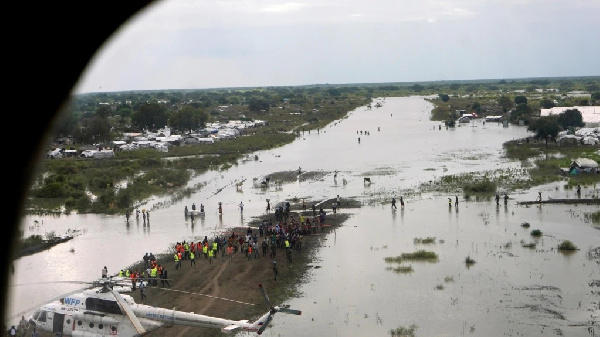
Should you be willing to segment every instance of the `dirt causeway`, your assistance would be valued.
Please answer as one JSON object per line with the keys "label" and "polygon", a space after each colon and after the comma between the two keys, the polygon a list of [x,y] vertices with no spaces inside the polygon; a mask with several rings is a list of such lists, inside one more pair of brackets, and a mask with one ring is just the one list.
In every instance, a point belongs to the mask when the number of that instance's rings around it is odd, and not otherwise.
{"label": "dirt causeway", "polygon": [[[259,290],[259,284],[263,285],[272,305],[283,305],[287,299],[297,295],[296,288],[308,274],[309,269],[320,267],[312,264],[314,255],[321,244],[326,244],[328,234],[344,223],[351,216],[342,209],[360,207],[360,203],[353,200],[342,201],[342,206],[335,215],[330,211],[333,199],[322,202],[318,207],[323,207],[327,215],[325,225],[317,234],[303,236],[302,251],[293,251],[293,259],[291,263],[287,261],[284,248],[278,248],[274,259],[268,256],[249,259],[239,251],[230,261],[227,255],[223,256],[219,254],[211,263],[203,257],[196,258],[196,266],[192,267],[190,260],[182,261],[182,268],[175,269],[172,254],[157,255],[158,263],[167,267],[170,287],[162,287],[159,280],[158,286],[149,286],[146,290],[147,298],[142,301],[138,290],[131,294],[136,302],[154,306],[236,320],[246,319],[253,321],[269,310]],[[214,329],[178,326],[165,326],[149,332],[144,336],[169,336],[173,337],[200,336],[208,337],[225,335],[218,329]],[[291,202],[291,216],[297,218],[301,214],[312,217],[312,211],[309,206],[304,212],[301,204]],[[275,282],[272,269],[273,261],[277,261],[279,273]],[[235,233],[245,235],[247,228],[235,228],[226,234]],[[258,232],[259,219],[254,219],[250,224],[254,231]],[[129,268],[142,270],[142,260]],[[54,335],[43,332],[42,337]],[[277,315],[284,315],[280,313],[275,316],[273,322],[277,321]],[[308,201],[306,205],[312,205],[312,201]],[[164,250],[174,248],[164,246]]]}

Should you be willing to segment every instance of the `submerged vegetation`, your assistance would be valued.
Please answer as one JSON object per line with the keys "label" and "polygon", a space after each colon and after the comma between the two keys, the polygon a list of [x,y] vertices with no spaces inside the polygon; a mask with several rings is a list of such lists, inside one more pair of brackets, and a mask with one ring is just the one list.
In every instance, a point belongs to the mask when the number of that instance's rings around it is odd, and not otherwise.
{"label": "submerged vegetation", "polygon": [[542,231],[538,229],[533,229],[535,230],[532,230],[530,234],[532,235],[530,236],[538,237],[542,236]]}
{"label": "submerged vegetation", "polygon": [[521,244],[521,246],[524,248],[528,248],[535,249],[537,245],[535,242],[533,242],[525,243],[522,239]]}
{"label": "submerged vegetation", "polygon": [[406,260],[419,261],[437,261],[438,257],[436,253],[434,252],[422,250],[418,250],[418,251],[410,253],[403,253],[399,256],[391,257],[385,257],[385,262],[390,263],[401,263]]}
{"label": "submerged vegetation", "polygon": [[468,256],[465,258],[465,262],[467,266],[473,265],[476,261],[469,256]]}
{"label": "submerged vegetation", "polygon": [[408,266],[402,266],[390,267],[386,267],[387,272],[388,271],[392,271],[396,273],[402,274],[411,273],[414,271],[411,265]]}
{"label": "submerged vegetation", "polygon": [[417,329],[417,326],[414,324],[412,324],[408,327],[401,326],[394,329],[390,330],[390,336],[395,337],[414,337]]}
{"label": "submerged vegetation", "polygon": [[435,237],[429,237],[425,238],[414,238],[413,240],[414,244],[433,244],[437,241],[435,241]]}
{"label": "submerged vegetation", "polygon": [[587,213],[584,215],[586,220],[590,221],[595,224],[600,224],[600,211],[595,211],[597,212]]}
{"label": "submerged vegetation", "polygon": [[575,244],[574,244],[569,240],[565,240],[558,245],[558,249],[560,250],[569,251],[579,250],[578,249]]}
{"label": "submerged vegetation", "polygon": [[473,194],[493,194],[496,190],[497,184],[491,181],[486,179],[486,180],[470,183],[465,183],[463,186],[463,190],[466,196]]}

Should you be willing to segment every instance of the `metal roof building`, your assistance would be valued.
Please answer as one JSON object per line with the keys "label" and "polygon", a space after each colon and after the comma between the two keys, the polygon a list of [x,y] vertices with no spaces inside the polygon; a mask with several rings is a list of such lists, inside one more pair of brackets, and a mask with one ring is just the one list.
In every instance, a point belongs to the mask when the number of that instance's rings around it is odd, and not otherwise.
{"label": "metal roof building", "polygon": [[586,127],[596,127],[600,126],[600,106],[576,106],[574,107],[555,107],[548,109],[541,109],[541,116],[557,115],[567,110],[576,109],[581,112],[583,121],[586,125]]}

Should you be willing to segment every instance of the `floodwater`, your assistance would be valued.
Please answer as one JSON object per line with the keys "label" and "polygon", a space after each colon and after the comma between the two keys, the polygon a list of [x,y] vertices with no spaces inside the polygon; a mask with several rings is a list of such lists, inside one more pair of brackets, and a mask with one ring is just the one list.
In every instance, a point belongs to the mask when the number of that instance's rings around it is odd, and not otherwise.
{"label": "floodwater", "polygon": [[[267,197],[272,203],[296,197],[315,201],[336,197],[359,199],[363,205],[360,209],[339,209],[353,216],[341,227],[324,237],[308,281],[300,287],[302,295],[287,302],[291,307],[304,311],[301,316],[278,314],[263,336],[389,336],[389,330],[416,324],[416,336],[593,336],[600,334],[600,268],[598,261],[588,258],[588,252],[600,245],[600,231],[585,219],[584,213],[597,210],[597,206],[579,205],[549,205],[519,206],[517,201],[534,200],[540,190],[545,198],[575,198],[574,191],[563,189],[562,184],[551,184],[511,195],[508,204],[495,205],[495,201],[469,201],[459,197],[459,205],[448,207],[448,196],[441,193],[414,193],[420,185],[444,175],[506,168],[517,172],[521,164],[502,158],[502,142],[528,136],[525,128],[477,121],[448,130],[438,122],[428,121],[432,105],[420,97],[378,99],[384,106],[370,109],[361,107],[349,113],[347,117],[320,130],[306,131],[293,143],[274,150],[255,152],[228,170],[197,175],[190,184],[198,189],[190,198],[155,197],[138,208],[152,210],[149,224],[134,218],[127,224],[124,216],[82,215],[26,216],[22,225],[26,235],[54,232],[59,236],[73,230],[79,233],[73,240],[40,253],[16,260],[9,297],[10,322],[16,323],[21,313],[77,287],[69,284],[22,285],[30,282],[76,280],[90,281],[99,278],[104,265],[111,274],[141,259],[146,252],[161,253],[176,241],[191,240],[248,223],[252,217],[264,215]],[[284,183],[279,189],[273,182],[268,189],[261,189],[257,183],[274,172],[298,170],[322,172],[318,178]],[[390,264],[384,258],[421,250],[434,251],[439,257],[437,262]],[[183,208],[205,204],[207,214],[193,225],[183,217]],[[570,254],[559,253],[555,247],[564,240],[571,240],[580,250]],[[404,195],[405,207],[392,210],[389,201]],[[412,265],[411,273],[397,273],[387,268]],[[582,189],[582,197],[598,196],[598,191],[587,187]],[[414,240],[435,237],[435,244],[415,244]],[[541,229],[543,236],[536,239],[529,234],[532,229]],[[223,202],[223,216],[217,216],[218,202]],[[536,242],[536,248],[523,248],[522,243]],[[470,267],[464,263],[467,256],[476,261]],[[363,177],[371,177],[372,185],[364,184]],[[245,179],[240,190],[234,183]],[[244,202],[243,214],[236,206]],[[531,223],[527,230],[520,225],[525,222]]]}

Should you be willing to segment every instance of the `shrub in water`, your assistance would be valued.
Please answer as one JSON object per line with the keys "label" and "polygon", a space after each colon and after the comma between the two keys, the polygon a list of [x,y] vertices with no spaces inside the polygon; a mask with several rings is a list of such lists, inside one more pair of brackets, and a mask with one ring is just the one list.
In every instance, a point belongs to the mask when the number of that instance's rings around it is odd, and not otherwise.
{"label": "shrub in water", "polygon": [[572,241],[566,240],[559,244],[558,249],[561,250],[575,250],[579,249],[571,242]]}
{"label": "shrub in water", "polygon": [[534,236],[538,237],[542,235],[542,234],[541,230],[537,229],[531,231],[531,235]]}

